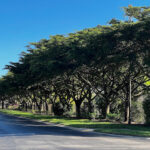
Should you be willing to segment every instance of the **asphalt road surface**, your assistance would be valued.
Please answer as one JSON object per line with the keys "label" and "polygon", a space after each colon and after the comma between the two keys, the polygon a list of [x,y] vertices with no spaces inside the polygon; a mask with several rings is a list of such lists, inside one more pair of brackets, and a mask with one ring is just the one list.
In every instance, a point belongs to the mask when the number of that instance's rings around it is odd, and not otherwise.
{"label": "asphalt road surface", "polygon": [[75,129],[69,129],[64,127],[60,127],[49,124],[47,124],[30,120],[2,114],[0,114],[0,150],[150,150],[150,140],[149,138],[139,137],[123,136],[119,136],[103,134],[99,134],[92,132],[73,130]]}

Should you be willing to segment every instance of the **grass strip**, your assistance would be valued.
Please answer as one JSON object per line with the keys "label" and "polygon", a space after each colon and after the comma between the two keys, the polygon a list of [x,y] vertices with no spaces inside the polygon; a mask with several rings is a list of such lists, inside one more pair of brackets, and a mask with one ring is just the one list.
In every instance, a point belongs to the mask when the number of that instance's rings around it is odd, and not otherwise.
{"label": "grass strip", "polygon": [[25,112],[16,110],[12,110],[0,109],[0,112],[3,113],[10,115],[12,115],[34,119],[42,121],[50,122],[51,123],[60,124],[73,127],[82,128],[88,128],[93,129],[97,132],[109,133],[114,134],[128,135],[137,136],[141,136],[150,137],[150,127],[145,125],[133,125],[121,124],[109,122],[103,122],[93,121],[86,119],[80,119],[68,118],[58,117],[46,115],[32,114],[34,113]]}

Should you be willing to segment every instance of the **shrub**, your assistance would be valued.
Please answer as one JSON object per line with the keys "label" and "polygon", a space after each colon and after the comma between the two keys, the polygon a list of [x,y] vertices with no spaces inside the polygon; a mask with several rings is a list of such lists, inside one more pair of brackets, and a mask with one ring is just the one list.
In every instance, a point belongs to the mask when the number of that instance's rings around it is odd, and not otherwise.
{"label": "shrub", "polygon": [[145,114],[145,119],[147,124],[150,124],[150,95],[146,97],[143,103],[143,106]]}
{"label": "shrub", "polygon": [[53,110],[55,115],[58,116],[62,116],[63,115],[65,111],[63,105],[61,103],[57,102],[55,104],[54,110]]}
{"label": "shrub", "polygon": [[131,110],[131,115],[132,121],[136,122],[137,123],[144,123],[145,122],[144,111],[142,106],[143,102],[139,100],[135,101],[132,101]]}
{"label": "shrub", "polygon": [[60,102],[56,102],[53,108],[54,115],[59,116],[68,116],[69,117],[70,116],[72,112],[71,111],[72,105],[70,104],[68,105]]}
{"label": "shrub", "polygon": [[19,109],[19,105],[15,104],[13,106],[11,103],[8,107],[8,109],[14,110],[18,110]]}
{"label": "shrub", "polygon": [[115,121],[119,121],[120,117],[120,114],[115,114],[109,113],[111,114],[107,114],[107,119],[110,120]]}

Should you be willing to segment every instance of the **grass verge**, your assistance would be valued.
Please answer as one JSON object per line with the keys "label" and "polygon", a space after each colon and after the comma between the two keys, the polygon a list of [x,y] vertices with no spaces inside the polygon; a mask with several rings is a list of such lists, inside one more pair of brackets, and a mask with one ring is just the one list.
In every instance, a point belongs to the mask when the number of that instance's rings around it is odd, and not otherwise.
{"label": "grass verge", "polygon": [[31,119],[35,119],[37,120],[49,122],[57,124],[62,124],[68,126],[80,128],[88,128],[93,129],[97,132],[110,133],[117,134],[128,135],[139,136],[143,136],[150,137],[150,128],[149,126],[139,125],[132,125],[120,124],[109,122],[101,122],[93,121],[86,119],[75,119],[69,118],[55,117],[47,115],[39,115],[27,112],[18,111],[14,110],[9,110],[3,109],[5,110],[0,109],[0,112],[3,113],[11,115],[19,116],[22,117],[26,117]]}

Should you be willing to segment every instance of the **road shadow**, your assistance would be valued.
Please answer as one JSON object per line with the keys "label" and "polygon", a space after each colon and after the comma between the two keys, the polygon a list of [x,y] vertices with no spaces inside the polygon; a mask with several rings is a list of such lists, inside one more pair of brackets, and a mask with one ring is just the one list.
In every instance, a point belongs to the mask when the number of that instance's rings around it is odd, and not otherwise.
{"label": "road shadow", "polygon": [[[120,135],[108,134],[102,133],[98,133],[87,131],[86,130],[82,131],[75,129],[68,128],[66,127],[56,126],[52,124],[43,122],[36,121],[26,118],[22,118],[10,115],[5,115],[7,114],[0,113],[0,137],[11,136],[25,136],[40,135],[44,135],[63,136],[70,136],[89,137],[101,137],[122,138],[126,139],[125,138],[145,140],[147,138],[145,137],[137,137]],[[114,125],[114,127],[118,128],[118,125]],[[78,127],[78,124],[73,125],[76,127]],[[103,123],[102,126],[103,127],[104,127]],[[81,125],[81,124],[79,125],[80,127]],[[109,125],[108,126],[109,128]]]}
{"label": "road shadow", "polygon": [[42,122],[35,121],[30,119],[17,117],[16,116],[12,116],[3,114],[0,114],[0,137],[9,136],[24,136],[29,135],[27,136],[34,135],[48,135],[65,136],[75,136],[92,137],[96,137],[101,136],[97,134],[92,132],[87,132],[79,131],[75,129],[71,129],[64,127],[54,126],[53,124],[49,124]]}

